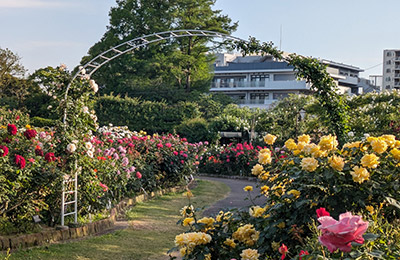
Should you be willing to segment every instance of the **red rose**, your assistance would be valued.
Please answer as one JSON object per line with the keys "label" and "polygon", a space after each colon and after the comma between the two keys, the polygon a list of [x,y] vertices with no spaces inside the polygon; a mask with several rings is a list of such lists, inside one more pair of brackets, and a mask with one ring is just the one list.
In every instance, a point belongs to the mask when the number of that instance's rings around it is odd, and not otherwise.
{"label": "red rose", "polygon": [[35,154],[38,156],[43,156],[43,154],[44,154],[42,149],[38,148],[35,149]]}
{"label": "red rose", "polygon": [[8,125],[7,129],[9,134],[12,135],[16,135],[18,130],[17,131],[17,127],[13,124],[8,124]]}
{"label": "red rose", "polygon": [[32,129],[29,129],[24,132],[24,136],[29,140],[35,137],[37,134],[36,130]]}
{"label": "red rose", "polygon": [[309,252],[307,251],[301,250],[299,254],[299,260],[302,260],[303,256],[308,255],[309,255]]}
{"label": "red rose", "polygon": [[326,209],[321,207],[322,208],[320,208],[316,210],[317,218],[319,218],[323,216],[330,216],[330,214],[327,210],[326,212]]}
{"label": "red rose", "polygon": [[8,155],[9,151],[8,147],[0,145],[0,157],[4,157]]}
{"label": "red rose", "polygon": [[55,153],[50,153],[50,152],[45,155],[45,160],[48,162],[52,162],[56,160],[56,158],[54,154]]}
{"label": "red rose", "polygon": [[26,165],[26,162],[23,156],[17,155],[15,155],[15,162],[20,169],[24,169]]}
{"label": "red rose", "polygon": [[142,174],[140,172],[136,172],[136,176],[139,180],[140,179],[142,178]]}

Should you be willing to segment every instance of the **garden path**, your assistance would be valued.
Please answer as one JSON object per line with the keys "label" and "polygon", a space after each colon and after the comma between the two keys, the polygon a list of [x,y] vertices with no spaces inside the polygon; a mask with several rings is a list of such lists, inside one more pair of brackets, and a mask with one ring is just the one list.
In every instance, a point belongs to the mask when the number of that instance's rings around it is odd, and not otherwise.
{"label": "garden path", "polygon": [[[251,201],[247,199],[248,193],[243,190],[244,187],[250,185],[254,188],[250,195],[254,198],[260,194],[260,189],[256,187],[256,181],[243,180],[237,179],[218,178],[212,177],[198,177],[199,179],[215,181],[222,182],[230,187],[230,192],[227,197],[217,202],[208,208],[203,212],[203,216],[209,216],[213,215],[217,213],[221,210],[233,208],[243,208],[247,209],[253,205]],[[256,199],[253,199],[256,205],[263,205],[265,202],[265,197],[260,197]]]}

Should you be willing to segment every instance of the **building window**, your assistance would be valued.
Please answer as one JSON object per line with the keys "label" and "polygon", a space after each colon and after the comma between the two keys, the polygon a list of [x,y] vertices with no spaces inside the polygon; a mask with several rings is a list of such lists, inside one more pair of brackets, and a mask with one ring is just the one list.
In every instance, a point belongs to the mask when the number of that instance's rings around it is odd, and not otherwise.
{"label": "building window", "polygon": [[265,99],[266,101],[269,97],[269,93],[250,93],[250,103],[253,104],[265,104]]}
{"label": "building window", "polygon": [[384,79],[388,82],[392,80],[391,79],[390,77],[386,77],[386,79]]}
{"label": "building window", "polygon": [[391,56],[391,52],[387,52],[387,57],[390,57]]}
{"label": "building window", "polygon": [[242,94],[235,94],[229,95],[234,101],[235,102],[238,104],[245,104],[245,99],[246,95],[244,93]]}
{"label": "building window", "polygon": [[288,97],[289,93],[273,93],[273,99],[276,100],[281,100],[287,97]]}
{"label": "building window", "polygon": [[389,60],[387,61],[386,62],[387,65],[391,65],[391,60]]}
{"label": "building window", "polygon": [[386,88],[388,90],[392,87],[389,85],[387,85]]}
{"label": "building window", "polygon": [[391,71],[391,69],[389,67],[387,70],[386,68],[386,73],[390,73]]}

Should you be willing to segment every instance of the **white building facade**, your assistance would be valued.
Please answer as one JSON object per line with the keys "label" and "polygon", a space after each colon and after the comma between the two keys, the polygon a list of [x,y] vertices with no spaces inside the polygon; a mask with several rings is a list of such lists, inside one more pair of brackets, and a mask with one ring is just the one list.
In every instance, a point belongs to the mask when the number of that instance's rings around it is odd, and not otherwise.
{"label": "white building facade", "polygon": [[384,50],[383,55],[383,78],[382,91],[391,91],[395,89],[400,89],[400,49],[390,49],[388,50]]}
{"label": "white building facade", "polygon": [[[223,93],[233,98],[239,105],[253,108],[255,107],[267,109],[273,103],[288,96],[290,94],[311,94],[310,85],[304,81],[297,80],[293,67],[288,65],[288,63],[283,61],[277,61],[270,56],[249,56],[243,57],[239,54],[217,54],[217,59],[215,65],[215,73],[210,92],[217,93]],[[359,80],[358,75],[361,70],[356,67],[325,60],[321,61],[328,66],[327,71],[335,80],[341,93],[356,94],[360,94],[361,87],[357,86]]]}

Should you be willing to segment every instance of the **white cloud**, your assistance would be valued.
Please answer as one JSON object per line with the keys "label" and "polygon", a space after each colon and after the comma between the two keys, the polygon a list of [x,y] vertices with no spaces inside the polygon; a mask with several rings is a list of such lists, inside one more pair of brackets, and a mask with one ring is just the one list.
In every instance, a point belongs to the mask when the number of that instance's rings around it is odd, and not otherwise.
{"label": "white cloud", "polygon": [[68,6],[71,6],[71,3],[68,3],[59,1],[55,1],[35,0],[0,0],[0,8],[56,8]]}

